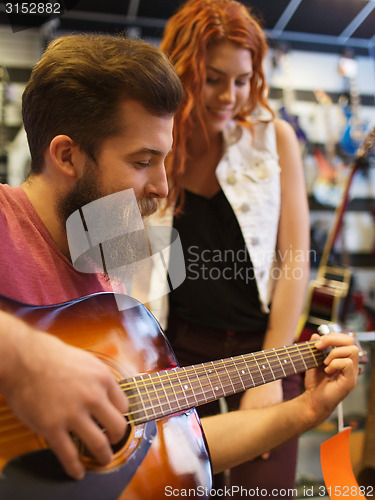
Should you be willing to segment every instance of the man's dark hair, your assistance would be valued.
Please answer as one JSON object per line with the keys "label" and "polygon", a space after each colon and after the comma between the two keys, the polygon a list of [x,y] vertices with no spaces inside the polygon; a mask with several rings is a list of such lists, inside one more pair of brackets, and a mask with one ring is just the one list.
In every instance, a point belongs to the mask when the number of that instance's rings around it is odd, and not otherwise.
{"label": "man's dark hair", "polygon": [[143,41],[108,35],[72,35],[57,39],[48,46],[40,61],[33,70],[23,95],[22,105],[24,126],[27,134],[32,160],[31,173],[36,174],[42,172],[45,151],[54,137],[61,134],[68,136],[88,154],[94,161],[104,139],[120,133],[120,121],[118,113],[119,103],[128,99],[137,101],[155,116],[174,116],[182,99],[182,87],[180,81],[166,56],[157,48]]}

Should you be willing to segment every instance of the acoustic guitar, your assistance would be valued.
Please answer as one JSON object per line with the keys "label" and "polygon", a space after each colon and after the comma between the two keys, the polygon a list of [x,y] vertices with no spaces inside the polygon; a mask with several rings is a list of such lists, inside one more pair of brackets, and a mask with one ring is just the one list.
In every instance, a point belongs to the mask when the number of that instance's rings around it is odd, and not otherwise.
{"label": "acoustic guitar", "polygon": [[357,62],[351,54],[346,51],[339,60],[339,74],[343,76],[347,81],[349,85],[349,100],[344,95],[339,98],[346,118],[346,123],[339,145],[343,152],[351,156],[355,155],[358,148],[361,144],[365,136],[368,126],[367,122],[361,119],[359,115],[360,101],[360,96],[357,79],[358,71]]}
{"label": "acoustic guitar", "polygon": [[314,92],[315,97],[319,106],[318,110],[324,117],[323,123],[318,123],[323,131],[323,136],[325,137],[324,150],[324,155],[320,148],[315,148],[313,154],[318,170],[318,175],[313,184],[312,193],[316,200],[321,204],[335,207],[340,203],[345,186],[346,170],[343,160],[336,155],[336,147],[335,143],[336,139],[332,131],[335,129],[333,118],[334,106],[331,99],[327,93],[320,89],[316,89]]}
{"label": "acoustic guitar", "polygon": [[[31,431],[14,416],[4,399],[0,399],[0,500],[7,500],[149,500],[160,500],[170,496],[184,496],[184,491],[208,499],[211,483],[211,470],[208,452],[198,417],[194,408],[199,405],[321,365],[326,354],[316,349],[311,341],[281,348],[180,368],[158,323],[145,306],[130,297],[104,293],[100,293],[58,305],[37,307],[23,304],[0,296],[0,308],[18,316],[32,326],[55,335],[65,342],[92,352],[109,366],[129,400],[130,410],[125,416],[129,423],[127,436],[114,448],[114,459],[107,467],[99,466],[80,442],[76,442],[88,471],[83,480],[75,481],[66,475],[52,452],[42,438]],[[126,308],[120,311],[117,302],[120,298]]]}
{"label": "acoustic guitar", "polygon": [[355,173],[360,169],[367,168],[369,157],[375,154],[375,128],[368,135],[362,145],[359,149],[355,160],[351,167],[345,186],[341,202],[336,208],[334,216],[334,221],[327,238],[320,261],[316,279],[311,281],[309,284],[306,303],[297,328],[296,338],[302,341],[310,337],[312,332],[322,323],[340,323],[344,302],[348,294],[351,281],[351,270],[347,267],[329,264],[331,253],[340,231],[343,221],[343,217],[347,207],[349,199],[349,192]]}
{"label": "acoustic guitar", "polygon": [[296,101],[295,91],[293,85],[293,81],[291,67],[291,61],[288,44],[282,43],[277,47],[275,48],[273,56],[273,71],[274,75],[280,71],[282,75],[282,84],[281,88],[282,92],[282,105],[279,109],[278,113],[281,118],[289,123],[293,127],[299,142],[302,151],[304,150],[308,140],[306,135],[299,122],[299,117],[293,112]]}

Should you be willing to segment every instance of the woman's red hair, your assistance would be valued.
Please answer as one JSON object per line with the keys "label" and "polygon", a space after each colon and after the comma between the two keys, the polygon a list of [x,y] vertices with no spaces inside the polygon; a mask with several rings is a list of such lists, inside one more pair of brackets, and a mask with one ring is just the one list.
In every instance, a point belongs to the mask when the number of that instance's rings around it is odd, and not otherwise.
{"label": "woman's red hair", "polygon": [[[251,52],[253,67],[253,75],[250,86],[250,95],[248,103],[235,117],[238,122],[248,124],[247,118],[259,106],[266,108],[272,113],[267,100],[267,86],[262,66],[262,62],[267,50],[267,43],[261,27],[255,18],[245,6],[234,0],[188,0],[175,15],[170,18],[165,28],[161,48],[169,57],[182,81],[184,88],[184,98],[175,119],[174,132],[174,147],[167,163],[167,170],[170,182],[170,193],[168,199],[168,206],[174,205],[177,201],[176,211],[181,210],[183,203],[183,192],[180,180],[185,168],[186,161],[188,157],[187,145],[193,128],[192,109],[199,109],[195,103],[203,100],[203,88],[206,78],[206,70],[205,63],[207,46],[228,40]],[[201,126],[205,132],[205,126],[202,117],[198,116]]]}

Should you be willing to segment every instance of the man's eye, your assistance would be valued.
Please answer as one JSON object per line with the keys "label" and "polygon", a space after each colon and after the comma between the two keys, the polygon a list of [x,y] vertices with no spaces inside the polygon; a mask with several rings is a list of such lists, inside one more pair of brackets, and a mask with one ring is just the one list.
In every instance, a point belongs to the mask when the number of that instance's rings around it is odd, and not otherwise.
{"label": "man's eye", "polygon": [[146,167],[150,166],[150,161],[146,161],[148,162],[136,162],[137,165],[141,167]]}
{"label": "man's eye", "polygon": [[216,78],[211,78],[207,77],[206,82],[210,84],[213,84],[218,83],[219,80]]}

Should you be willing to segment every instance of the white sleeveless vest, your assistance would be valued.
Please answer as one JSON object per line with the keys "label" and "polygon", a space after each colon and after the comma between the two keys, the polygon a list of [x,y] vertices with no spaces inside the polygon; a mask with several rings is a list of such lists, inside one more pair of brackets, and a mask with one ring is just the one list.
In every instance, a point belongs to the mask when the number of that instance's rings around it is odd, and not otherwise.
{"label": "white sleeveless vest", "polygon": [[[237,218],[254,267],[254,272],[262,310],[268,313],[274,284],[276,260],[276,248],[279,218],[280,214],[280,169],[278,161],[274,123],[258,121],[253,124],[252,131],[233,122],[229,125],[224,134],[225,147],[223,156],[215,171],[219,182]],[[165,329],[168,315],[168,298],[166,294],[149,302],[150,309],[161,324]],[[173,212],[171,208],[162,216],[155,214],[150,220],[152,225],[172,226],[173,220]],[[150,297],[157,297],[161,286],[159,278],[152,272],[150,284]],[[167,247],[163,255],[168,263],[169,257]]]}

